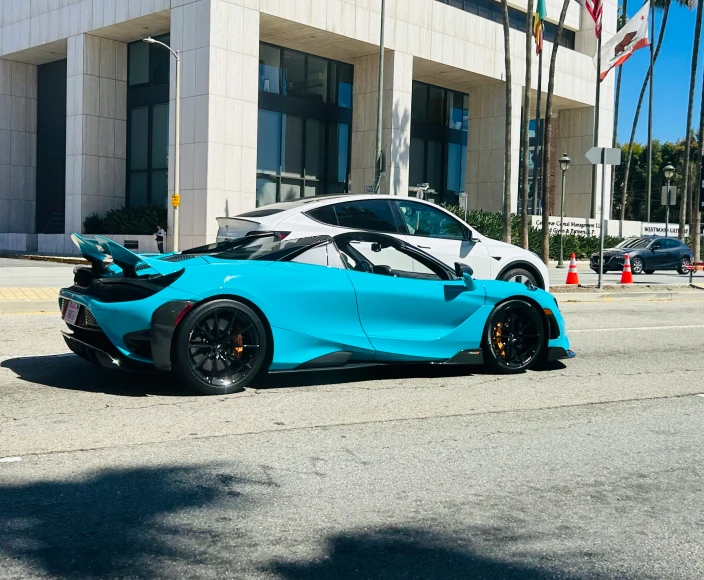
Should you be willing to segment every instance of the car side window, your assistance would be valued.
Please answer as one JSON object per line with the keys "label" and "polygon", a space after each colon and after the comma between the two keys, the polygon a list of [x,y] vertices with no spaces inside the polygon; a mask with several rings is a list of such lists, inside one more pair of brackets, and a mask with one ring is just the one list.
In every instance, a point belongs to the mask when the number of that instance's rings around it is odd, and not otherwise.
{"label": "car side window", "polygon": [[329,205],[321,207],[305,212],[306,215],[315,220],[328,225],[337,226],[337,218],[333,206]]}
{"label": "car side window", "polygon": [[427,206],[419,203],[408,201],[399,201],[398,204],[404,224],[408,234],[415,236],[461,240],[465,239],[465,233],[462,224],[457,220],[438,209]]}
{"label": "car side window", "polygon": [[304,252],[291,260],[292,263],[298,263],[323,266],[328,267],[328,260],[327,245],[319,245]]}
{"label": "car side window", "polygon": [[663,249],[672,249],[679,248],[680,246],[679,242],[675,240],[662,240],[661,243]]}
{"label": "car side window", "polygon": [[336,204],[332,206],[334,210],[337,220],[337,224],[341,227],[385,233],[399,233],[390,203],[386,200],[362,200]]}

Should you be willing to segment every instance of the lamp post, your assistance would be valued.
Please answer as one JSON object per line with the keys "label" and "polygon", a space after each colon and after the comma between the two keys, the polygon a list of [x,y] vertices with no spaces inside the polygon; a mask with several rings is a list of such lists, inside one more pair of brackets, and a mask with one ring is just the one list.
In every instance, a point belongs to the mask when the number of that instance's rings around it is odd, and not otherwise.
{"label": "lamp post", "polygon": [[671,201],[670,198],[670,189],[671,179],[675,173],[675,169],[670,163],[663,168],[663,172],[667,181],[667,188],[666,211],[666,220],[665,237],[668,237],[669,223],[669,210]]}
{"label": "lamp post", "polygon": [[564,268],[563,255],[563,233],[564,211],[564,202],[565,188],[566,172],[571,163],[570,157],[564,152],[562,156],[559,160],[559,164],[562,172],[562,185],[560,209],[560,247],[559,260],[556,268]]}
{"label": "lamp post", "polygon": [[178,253],[179,249],[179,225],[180,187],[180,127],[181,117],[180,113],[181,103],[180,69],[181,65],[180,52],[174,49],[162,42],[149,37],[142,40],[146,43],[159,45],[170,51],[175,60],[175,143],[174,166],[174,192],[172,196],[172,204],[174,212],[173,251]]}
{"label": "lamp post", "polygon": [[385,171],[385,164],[384,153],[382,147],[382,127],[383,105],[384,60],[385,40],[385,26],[386,0],[381,0],[380,37],[379,69],[377,99],[377,116],[376,139],[375,162],[375,181],[374,185],[375,193],[379,193],[382,175]]}

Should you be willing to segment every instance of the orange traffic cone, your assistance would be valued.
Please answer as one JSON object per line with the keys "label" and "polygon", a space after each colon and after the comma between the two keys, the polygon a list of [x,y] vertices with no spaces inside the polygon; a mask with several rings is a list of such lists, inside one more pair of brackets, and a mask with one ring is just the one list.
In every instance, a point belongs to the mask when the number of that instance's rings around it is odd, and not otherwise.
{"label": "orange traffic cone", "polygon": [[625,254],[624,265],[622,275],[620,282],[622,284],[633,284],[633,277],[631,269],[629,254]]}
{"label": "orange traffic cone", "polygon": [[575,254],[572,252],[565,285],[578,285],[579,283],[577,268],[576,263]]}

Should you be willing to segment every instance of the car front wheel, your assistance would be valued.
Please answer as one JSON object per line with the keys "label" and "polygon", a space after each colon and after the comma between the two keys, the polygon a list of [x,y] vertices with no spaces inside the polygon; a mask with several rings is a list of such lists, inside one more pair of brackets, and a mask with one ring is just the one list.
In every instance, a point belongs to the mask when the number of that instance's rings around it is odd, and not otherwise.
{"label": "car front wheel", "polygon": [[537,282],[536,277],[530,272],[522,268],[514,268],[507,271],[501,276],[500,280],[510,282],[517,282],[523,284],[529,282],[536,287],[542,287]]}
{"label": "car front wheel", "polygon": [[266,358],[267,346],[267,337],[264,326],[258,315],[246,305],[233,300],[216,300],[201,305],[189,312],[177,329],[173,347],[174,368],[179,378],[192,388],[204,394],[219,395],[240,392],[251,382],[262,369]]}
{"label": "car front wheel", "polygon": [[677,270],[679,274],[685,274],[689,273],[689,269],[688,268],[690,264],[690,259],[685,257],[681,259],[678,267]]}
{"label": "car front wheel", "polygon": [[486,326],[484,338],[484,354],[487,364],[496,371],[506,374],[512,374],[526,371],[533,367],[540,358],[545,344],[545,325],[541,313],[532,305],[522,300],[513,299],[498,305],[490,315]]}

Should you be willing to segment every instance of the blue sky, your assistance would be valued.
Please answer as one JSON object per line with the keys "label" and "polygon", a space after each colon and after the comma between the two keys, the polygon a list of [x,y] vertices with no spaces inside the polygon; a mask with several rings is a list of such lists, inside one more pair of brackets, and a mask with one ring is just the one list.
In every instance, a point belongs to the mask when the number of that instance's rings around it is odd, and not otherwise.
{"label": "blue sky", "polygon": [[[669,15],[662,47],[655,68],[653,128],[653,137],[665,141],[673,141],[683,137],[685,133],[693,36],[697,8],[690,10],[673,4]],[[639,92],[649,64],[649,48],[637,51],[623,66],[620,112],[619,116],[618,139],[620,143],[626,143],[629,139]],[[698,130],[699,110],[701,99],[702,63],[702,46],[704,42],[700,42],[699,69],[695,91],[693,122],[694,131]],[[647,119],[648,91],[646,90],[636,133],[636,141],[644,144],[647,140]],[[629,2],[628,9],[629,17],[636,13],[642,5],[642,1]],[[658,11],[656,15],[656,36],[651,41],[656,43],[662,12]],[[615,69],[610,74],[617,74]]]}

